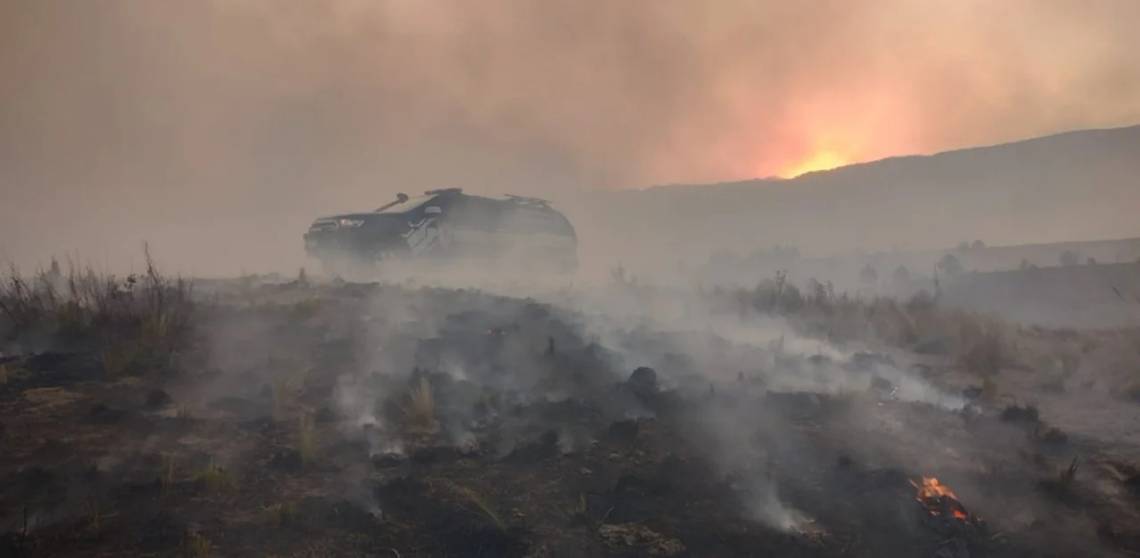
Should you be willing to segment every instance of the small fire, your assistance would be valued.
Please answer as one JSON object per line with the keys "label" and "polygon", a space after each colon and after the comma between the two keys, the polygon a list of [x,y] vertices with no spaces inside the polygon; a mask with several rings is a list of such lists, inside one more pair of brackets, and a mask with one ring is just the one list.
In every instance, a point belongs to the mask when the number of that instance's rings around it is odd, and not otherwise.
{"label": "small fire", "polygon": [[787,168],[778,175],[787,178],[794,178],[810,172],[820,171],[833,169],[850,163],[848,158],[833,150],[828,149],[824,149],[815,152],[805,159]]}
{"label": "small fire", "polygon": [[958,520],[965,521],[969,520],[969,515],[953,491],[947,486],[941,483],[937,478],[923,476],[920,484],[910,481],[917,491],[916,499],[926,510],[930,515],[935,516],[949,515]]}

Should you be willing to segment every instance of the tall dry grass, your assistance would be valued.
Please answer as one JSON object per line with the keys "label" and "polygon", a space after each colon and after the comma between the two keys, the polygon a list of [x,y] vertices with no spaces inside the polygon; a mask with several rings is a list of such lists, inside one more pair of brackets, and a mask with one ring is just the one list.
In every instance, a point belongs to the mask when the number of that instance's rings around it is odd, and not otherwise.
{"label": "tall dry grass", "polygon": [[778,273],[775,277],[761,281],[755,288],[713,292],[713,297],[720,309],[740,315],[779,315],[804,334],[837,343],[857,342],[878,343],[923,352],[955,356],[962,367],[979,375],[995,374],[1004,366],[1010,365],[1016,357],[1009,341],[1016,329],[1001,320],[979,314],[941,306],[935,297],[927,293],[920,293],[906,300],[884,297],[866,298],[846,293],[836,293],[831,285],[812,281],[802,290],[791,284],[783,273]]}
{"label": "tall dry grass", "polygon": [[416,384],[409,391],[406,403],[403,408],[406,427],[410,433],[421,435],[430,435],[439,431],[440,426],[436,416],[436,406],[431,384],[426,376],[422,376]]}
{"label": "tall dry grass", "polygon": [[123,277],[99,272],[70,262],[65,270],[53,260],[51,267],[28,276],[12,265],[0,279],[0,340],[10,344],[61,349],[94,351],[108,373],[114,375],[134,371],[141,364],[160,365],[169,360],[188,332],[194,304],[191,284],[181,278],[170,278],[160,272],[148,250],[144,250],[145,266],[144,272]]}

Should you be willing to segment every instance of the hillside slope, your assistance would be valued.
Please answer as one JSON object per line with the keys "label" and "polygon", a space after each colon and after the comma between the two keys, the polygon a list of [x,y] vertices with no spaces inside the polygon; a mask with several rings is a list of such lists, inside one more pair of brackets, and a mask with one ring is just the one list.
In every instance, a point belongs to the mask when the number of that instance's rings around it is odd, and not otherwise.
{"label": "hillside slope", "polygon": [[1140,232],[1134,209],[1140,206],[1140,125],[1122,128],[1078,131],[1005,144],[950,151],[933,155],[897,157],[804,175],[791,180],[765,179],[716,184],[659,186],[643,190],[602,193],[572,204],[571,210],[582,222],[583,243],[607,255],[634,261],[647,252],[657,255],[668,249],[668,262],[697,258],[719,249],[746,250],[778,244],[793,245],[806,252],[827,253],[856,249],[921,248],[951,247],[962,240],[982,239],[991,244],[1015,244],[1135,236]]}

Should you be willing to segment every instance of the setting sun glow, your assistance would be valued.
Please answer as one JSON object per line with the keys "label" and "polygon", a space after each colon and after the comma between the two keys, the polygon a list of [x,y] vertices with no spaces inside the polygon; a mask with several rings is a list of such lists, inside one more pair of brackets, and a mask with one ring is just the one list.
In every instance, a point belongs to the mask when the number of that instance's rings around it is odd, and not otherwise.
{"label": "setting sun glow", "polygon": [[810,172],[833,169],[850,163],[850,160],[836,152],[831,150],[821,150],[814,153],[807,158],[779,173],[779,176],[786,178],[794,178]]}

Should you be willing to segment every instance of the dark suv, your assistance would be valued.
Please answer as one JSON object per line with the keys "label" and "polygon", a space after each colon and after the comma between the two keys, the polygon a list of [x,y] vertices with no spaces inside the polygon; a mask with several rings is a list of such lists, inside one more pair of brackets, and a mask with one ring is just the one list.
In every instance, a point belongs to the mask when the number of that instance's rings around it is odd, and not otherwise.
{"label": "dark suv", "polygon": [[568,220],[545,200],[511,195],[495,198],[465,194],[458,188],[426,191],[423,196],[411,197],[400,193],[396,200],[372,212],[344,214],[316,219],[304,236],[306,251],[327,265],[348,261],[368,263],[397,258],[411,259],[459,260],[479,259],[544,265],[568,272],[577,266],[577,242],[575,232]]}

